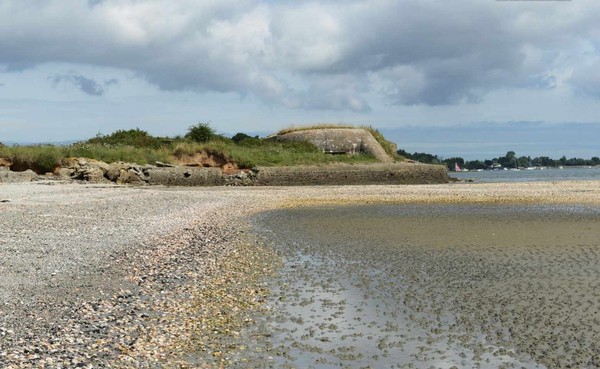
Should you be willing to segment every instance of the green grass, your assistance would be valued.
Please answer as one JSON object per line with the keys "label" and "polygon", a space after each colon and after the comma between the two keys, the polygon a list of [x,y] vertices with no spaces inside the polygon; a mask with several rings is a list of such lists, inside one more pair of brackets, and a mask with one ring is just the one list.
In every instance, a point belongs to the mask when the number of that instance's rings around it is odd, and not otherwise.
{"label": "green grass", "polygon": [[[351,155],[332,155],[321,153],[313,143],[301,142],[286,142],[268,139],[261,139],[238,133],[236,141],[214,133],[207,142],[196,142],[192,139],[179,137],[173,138],[154,137],[139,129],[134,130],[119,130],[109,135],[99,135],[89,140],[66,146],[40,145],[30,146],[0,146],[0,158],[6,158],[14,164],[10,167],[16,170],[31,169],[40,174],[53,171],[60,166],[64,159],[71,157],[83,157],[111,163],[118,161],[132,162],[140,164],[153,164],[158,161],[172,163],[186,155],[192,156],[203,151],[236,163],[241,168],[251,168],[255,166],[275,166],[320,165],[336,163],[367,163],[378,162],[375,158],[367,154]],[[369,130],[388,152],[393,151],[389,142],[373,127],[357,127]],[[290,128],[281,132],[291,132],[295,130],[323,128],[358,128],[353,126],[331,125],[314,125],[312,126]]]}
{"label": "green grass", "polygon": [[99,134],[95,137],[84,142],[92,145],[109,146],[128,146],[136,148],[145,148],[158,149],[164,146],[169,140],[168,138],[154,137],[147,132],[136,128],[137,129],[125,130],[118,130],[108,135]]}
{"label": "green grass", "polygon": [[195,143],[179,143],[174,151],[175,156],[192,155],[201,151],[221,155],[226,159],[236,162],[242,168],[251,168],[255,166],[279,166],[312,165],[339,163],[363,163],[378,162],[375,158],[369,155],[332,155],[324,154],[311,144],[300,142],[280,142],[269,140],[248,139],[238,144],[222,140],[212,141],[203,144]]}
{"label": "green grass", "polygon": [[82,157],[99,160],[109,163],[119,161],[134,162],[140,164],[153,164],[157,161],[164,161],[168,162],[172,160],[172,149],[164,147],[158,149],[144,148],[138,148],[130,146],[110,146],[95,144],[76,144],[68,146],[55,146],[47,145],[4,147],[0,147],[0,157],[8,159],[12,162],[12,168],[19,170],[31,169],[37,173],[41,174],[51,172],[60,165],[63,159],[70,157]]}
{"label": "green grass", "polygon": [[363,128],[370,132],[382,147],[387,154],[396,159],[403,159],[398,154],[394,144],[386,139],[380,131],[376,129],[371,126],[363,126]]}
{"label": "green grass", "polygon": [[157,161],[168,162],[172,161],[172,149],[170,143],[157,148],[140,147],[117,145],[113,146],[109,145],[82,143],[71,145],[63,148],[63,157],[81,157],[90,158],[110,163],[118,161],[130,162],[140,164],[153,164]]}
{"label": "green grass", "polygon": [[0,157],[8,159],[13,163],[13,167],[19,170],[31,169],[38,173],[52,172],[60,163],[63,157],[62,148],[54,146],[43,146],[38,146],[9,147],[7,146],[0,147]]}
{"label": "green grass", "polygon": [[237,163],[240,168],[251,168],[255,166],[278,166],[315,165],[337,163],[368,163],[377,161],[374,157],[367,155],[330,155],[320,152],[314,145],[301,142],[280,142],[269,140],[249,139],[237,144],[230,140],[225,140],[221,138],[204,143],[200,143],[184,140],[166,144],[159,148],[144,148],[128,146],[81,143],[65,146],[52,146],[48,145],[32,146],[10,146],[0,147],[0,157],[9,159],[16,170],[31,169],[40,174],[54,171],[64,159],[71,157],[82,157],[99,160],[109,163],[119,161],[132,162],[140,164],[153,164],[157,161],[169,163],[176,161],[177,157],[188,155],[192,156],[202,151],[214,154]]}

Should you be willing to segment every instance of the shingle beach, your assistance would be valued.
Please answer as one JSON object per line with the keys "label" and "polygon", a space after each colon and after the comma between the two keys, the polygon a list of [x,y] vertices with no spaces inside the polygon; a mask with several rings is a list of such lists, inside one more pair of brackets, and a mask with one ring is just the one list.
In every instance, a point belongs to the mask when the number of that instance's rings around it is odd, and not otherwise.
{"label": "shingle beach", "polygon": [[[600,206],[600,184],[596,181],[486,184],[460,183],[442,185],[382,186],[285,187],[143,188],[46,182],[0,184],[0,368],[147,368],[244,367],[237,362],[239,351],[249,351],[246,331],[252,331],[256,316],[268,316],[272,294],[267,280],[282,270],[282,257],[262,235],[253,232],[253,217],[265,211],[310,206],[389,204],[571,205],[596,208]],[[560,361],[544,361],[540,350],[552,351],[552,341],[542,347],[533,344],[531,356],[550,368],[560,367]],[[600,309],[600,299],[582,298],[588,309]],[[416,297],[408,302],[407,309],[425,309]],[[585,288],[594,289],[598,275],[591,275]],[[484,306],[486,314],[493,314],[494,306]],[[526,317],[526,310],[514,309],[521,317]],[[476,329],[465,322],[464,329]],[[264,354],[267,360],[277,352]],[[482,312],[473,311],[474,320]],[[537,289],[535,284],[523,288]],[[500,336],[496,343],[505,343]],[[488,325],[477,329],[491,329]]]}

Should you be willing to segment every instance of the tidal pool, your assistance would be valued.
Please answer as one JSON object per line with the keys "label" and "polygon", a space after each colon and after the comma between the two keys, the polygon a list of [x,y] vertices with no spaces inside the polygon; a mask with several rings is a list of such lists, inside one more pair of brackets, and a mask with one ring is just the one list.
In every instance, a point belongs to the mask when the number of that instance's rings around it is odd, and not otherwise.
{"label": "tidal pool", "polygon": [[403,205],[371,205],[367,206],[317,207],[279,210],[262,214],[255,222],[257,231],[269,239],[285,262],[278,276],[268,282],[272,292],[268,301],[271,313],[257,317],[257,324],[242,334],[249,345],[236,359],[240,367],[315,368],[589,368],[600,366],[600,209],[595,207],[561,206]]}

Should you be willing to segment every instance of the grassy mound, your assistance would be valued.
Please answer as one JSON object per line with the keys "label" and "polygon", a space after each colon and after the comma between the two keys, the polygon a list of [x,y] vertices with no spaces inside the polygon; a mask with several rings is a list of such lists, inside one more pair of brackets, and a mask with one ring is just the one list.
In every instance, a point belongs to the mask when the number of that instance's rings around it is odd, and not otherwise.
{"label": "grassy mound", "polygon": [[140,164],[153,164],[158,161],[172,164],[185,155],[192,156],[203,152],[224,158],[228,161],[236,163],[239,168],[251,168],[255,166],[280,166],[313,165],[339,163],[365,163],[378,162],[375,158],[367,154],[353,155],[328,155],[321,152],[312,143],[300,142],[283,142],[255,137],[243,133],[239,133],[230,138],[217,134],[204,122],[191,127],[185,136],[172,138],[151,136],[148,132],[138,129],[116,131],[108,135],[99,135],[88,140],[64,146],[45,145],[23,146],[0,146],[0,157],[12,162],[11,169],[17,171],[31,169],[40,174],[54,171],[59,168],[64,159],[71,157],[82,157],[99,160],[109,163],[118,161],[133,162]]}

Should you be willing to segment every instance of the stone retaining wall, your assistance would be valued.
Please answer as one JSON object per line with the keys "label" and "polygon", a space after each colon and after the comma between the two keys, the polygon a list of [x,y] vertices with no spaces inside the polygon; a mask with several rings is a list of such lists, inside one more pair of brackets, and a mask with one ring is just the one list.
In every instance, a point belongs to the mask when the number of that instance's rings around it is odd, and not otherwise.
{"label": "stone retaining wall", "polygon": [[356,185],[379,184],[413,184],[446,183],[450,180],[445,166],[437,165],[402,164],[383,164],[379,165],[357,165],[321,167],[317,166],[295,167],[265,167],[257,168],[256,185],[273,186],[319,185]]}
{"label": "stone retaining wall", "polygon": [[0,182],[27,182],[35,180],[56,178],[96,183],[111,182],[119,184],[141,185],[188,186],[291,186],[314,185],[357,185],[380,184],[412,184],[445,183],[450,181],[445,166],[401,163],[389,164],[309,166],[281,167],[258,167],[251,170],[237,172],[233,174],[224,174],[220,168],[203,168],[179,166],[168,167],[144,166],[128,163],[115,163],[109,164],[80,158],[74,161],[73,167],[63,168],[53,176],[37,175],[33,171],[15,172],[0,169]]}
{"label": "stone retaining wall", "polygon": [[380,184],[414,184],[445,183],[449,182],[446,167],[441,165],[399,164],[340,165],[322,166],[268,167],[258,167],[250,171],[224,176],[219,168],[193,168],[181,167],[144,169],[147,183],[151,185],[182,186],[219,186],[223,185],[236,186],[292,186],[315,185],[357,185]]}
{"label": "stone retaining wall", "polygon": [[180,186],[219,186],[224,184],[224,179],[220,168],[204,168],[182,167],[173,167],[169,168],[159,168],[145,169],[144,172],[146,176],[148,184],[153,185]]}

